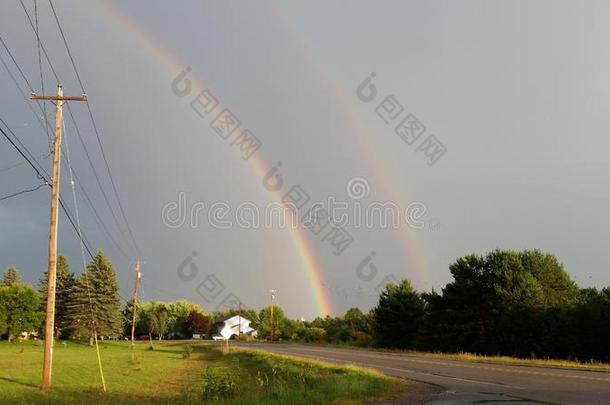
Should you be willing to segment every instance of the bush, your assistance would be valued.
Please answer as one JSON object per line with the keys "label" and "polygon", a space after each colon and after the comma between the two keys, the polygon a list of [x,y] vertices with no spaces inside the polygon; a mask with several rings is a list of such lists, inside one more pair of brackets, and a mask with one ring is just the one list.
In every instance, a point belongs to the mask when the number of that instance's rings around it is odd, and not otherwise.
{"label": "bush", "polygon": [[223,373],[213,369],[206,369],[203,376],[202,391],[203,399],[216,401],[234,397],[238,391],[239,386],[236,380],[236,377],[228,373]]}
{"label": "bush", "polygon": [[189,358],[191,355],[193,351],[193,347],[190,345],[184,345],[182,351],[182,358],[185,359]]}
{"label": "bush", "polygon": [[355,331],[351,333],[351,337],[355,345],[362,346],[370,346],[373,344],[373,340],[372,336],[364,332],[360,331]]}

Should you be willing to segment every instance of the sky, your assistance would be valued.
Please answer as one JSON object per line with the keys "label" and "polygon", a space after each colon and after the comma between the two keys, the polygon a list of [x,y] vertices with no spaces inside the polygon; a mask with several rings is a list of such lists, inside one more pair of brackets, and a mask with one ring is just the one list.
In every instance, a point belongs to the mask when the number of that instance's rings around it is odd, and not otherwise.
{"label": "sky", "polygon": [[[245,1],[55,1],[54,5],[86,92],[118,194],[138,248],[134,247],[118,206],[86,105],[74,101],[70,106],[96,172],[92,171],[72,121],[66,116],[63,151],[69,150],[70,164],[121,252],[99,227],[80,190],[75,193],[82,230],[94,250],[103,249],[115,265],[123,297],[131,297],[135,259],[142,258],[142,299],[169,301],[184,297],[212,311],[237,305],[259,308],[271,302],[270,289],[290,317],[310,319],[328,313],[337,315],[354,306],[369,310],[386,282],[408,278],[419,291],[439,290],[452,279],[447,267],[462,255],[502,249],[539,249],[556,255],[580,286],[609,286],[610,257],[606,253],[610,220],[610,162],[608,158],[610,119],[604,108],[610,104],[610,51],[608,47],[610,7],[606,2],[526,1],[249,2]],[[16,265],[25,281],[36,284],[47,265],[49,190],[45,188],[0,202],[0,268]],[[48,171],[51,163],[47,136],[37,104],[24,99],[4,67],[0,67],[0,116]],[[19,2],[1,2],[0,34],[37,93],[42,94],[36,37]],[[82,93],[48,2],[38,3],[39,35],[68,96]],[[263,227],[267,211],[296,195],[301,197],[292,207],[302,219],[317,202],[345,204],[348,222],[341,224],[335,211],[332,222],[300,223],[296,229],[273,222]],[[5,139],[0,140],[0,197],[37,186],[41,181]],[[355,209],[394,206],[403,214],[397,227],[357,225]],[[79,241],[65,216],[60,211],[59,252],[67,256],[76,274],[83,270]],[[62,161],[61,193],[68,206],[75,212],[68,162]],[[31,93],[3,47],[0,54],[26,96]],[[46,94],[54,94],[56,83],[43,54],[42,73]],[[399,131],[414,120],[423,131]],[[229,111],[240,125],[222,125]],[[25,0],[24,5],[34,19],[34,1]],[[46,104],[49,119],[53,122],[53,105]]]}

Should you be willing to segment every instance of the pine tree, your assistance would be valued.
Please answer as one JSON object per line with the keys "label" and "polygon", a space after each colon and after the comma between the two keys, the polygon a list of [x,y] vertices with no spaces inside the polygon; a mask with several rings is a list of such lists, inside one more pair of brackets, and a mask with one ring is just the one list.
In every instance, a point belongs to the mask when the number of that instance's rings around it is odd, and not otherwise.
{"label": "pine tree", "polygon": [[10,287],[10,286],[21,283],[20,275],[19,274],[16,268],[12,266],[7,268],[0,283],[0,286]]}
{"label": "pine tree", "polygon": [[[58,338],[68,329],[69,325],[67,317],[67,308],[76,284],[75,275],[71,272],[69,262],[65,256],[59,255],[57,261],[56,284],[55,319],[55,324],[56,338]],[[40,295],[41,309],[45,314],[47,300],[48,278],[48,272],[45,272],[39,282],[39,286],[38,290]]]}
{"label": "pine tree", "polygon": [[92,312],[92,305],[90,305],[87,286],[84,274],[81,274],[76,280],[68,302],[66,308],[67,331],[70,336],[74,338],[86,338],[91,337],[93,333]]}
{"label": "pine tree", "polygon": [[84,274],[79,277],[71,294],[67,307],[67,317],[70,328],[71,335],[75,337],[92,337],[94,330],[101,336],[109,336],[121,334],[121,320],[119,291],[115,272],[112,264],[102,252],[98,252],[88,266]]}
{"label": "pine tree", "polygon": [[414,289],[409,280],[404,279],[397,285],[392,283],[388,284],[381,293],[377,306],[371,310],[375,327],[376,338],[383,347],[412,348],[416,342],[417,334],[419,328],[425,314],[425,303],[419,293]]}

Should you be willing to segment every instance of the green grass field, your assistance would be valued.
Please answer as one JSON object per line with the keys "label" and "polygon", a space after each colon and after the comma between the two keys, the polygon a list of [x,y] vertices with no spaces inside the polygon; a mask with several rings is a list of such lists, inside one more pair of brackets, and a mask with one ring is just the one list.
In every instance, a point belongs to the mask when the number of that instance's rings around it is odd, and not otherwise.
{"label": "green grass field", "polygon": [[44,393],[39,389],[42,361],[42,342],[0,342],[0,403],[119,403],[123,404],[160,403],[292,404],[328,403],[357,404],[392,396],[406,389],[406,383],[375,372],[358,368],[334,366],[322,363],[234,348],[228,349],[205,343],[171,342],[155,343],[155,350],[148,350],[149,344],[138,343],[133,353],[126,342],[104,342],[100,346],[107,391],[102,391],[95,349],[81,343],[71,342],[57,344],[54,350],[53,389]]}

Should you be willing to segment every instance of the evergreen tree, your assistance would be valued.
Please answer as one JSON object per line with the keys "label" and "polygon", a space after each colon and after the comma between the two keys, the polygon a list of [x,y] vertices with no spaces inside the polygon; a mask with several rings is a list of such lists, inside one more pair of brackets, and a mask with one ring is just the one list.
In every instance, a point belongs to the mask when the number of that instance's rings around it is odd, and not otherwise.
{"label": "evergreen tree", "polygon": [[447,351],[464,351],[489,354],[502,354],[523,356],[540,355],[548,356],[558,351],[561,333],[565,333],[563,321],[557,318],[564,315],[561,308],[568,308],[574,305],[579,296],[578,288],[554,256],[537,250],[518,252],[498,249],[485,255],[470,255],[460,258],[449,267],[455,281],[446,285],[441,294],[433,292],[425,295],[428,306],[428,317],[422,338],[423,348]]}
{"label": "evergreen tree", "polygon": [[[64,331],[68,329],[69,325],[69,321],[67,317],[67,309],[73,292],[75,287],[76,281],[74,274],[71,272],[69,263],[66,257],[60,255],[57,260],[56,283],[55,312],[55,324],[56,338],[60,337]],[[39,281],[39,290],[41,305],[41,310],[44,314],[46,311],[48,285],[48,270]]]}
{"label": "evergreen tree", "polygon": [[7,268],[0,283],[0,286],[10,287],[10,286],[21,283],[20,275],[19,274],[16,268],[12,266]]}
{"label": "evergreen tree", "polygon": [[425,314],[425,303],[420,294],[414,289],[409,281],[405,279],[398,285],[392,283],[387,285],[381,294],[377,306],[371,311],[375,327],[374,330],[378,343],[385,347],[410,348],[415,345],[419,328]]}
{"label": "evergreen tree", "polygon": [[112,264],[102,251],[98,253],[88,265],[83,275],[78,278],[67,304],[67,318],[71,335],[75,337],[91,337],[95,329],[98,335],[109,336],[120,334],[122,329],[119,291],[115,272]]}

